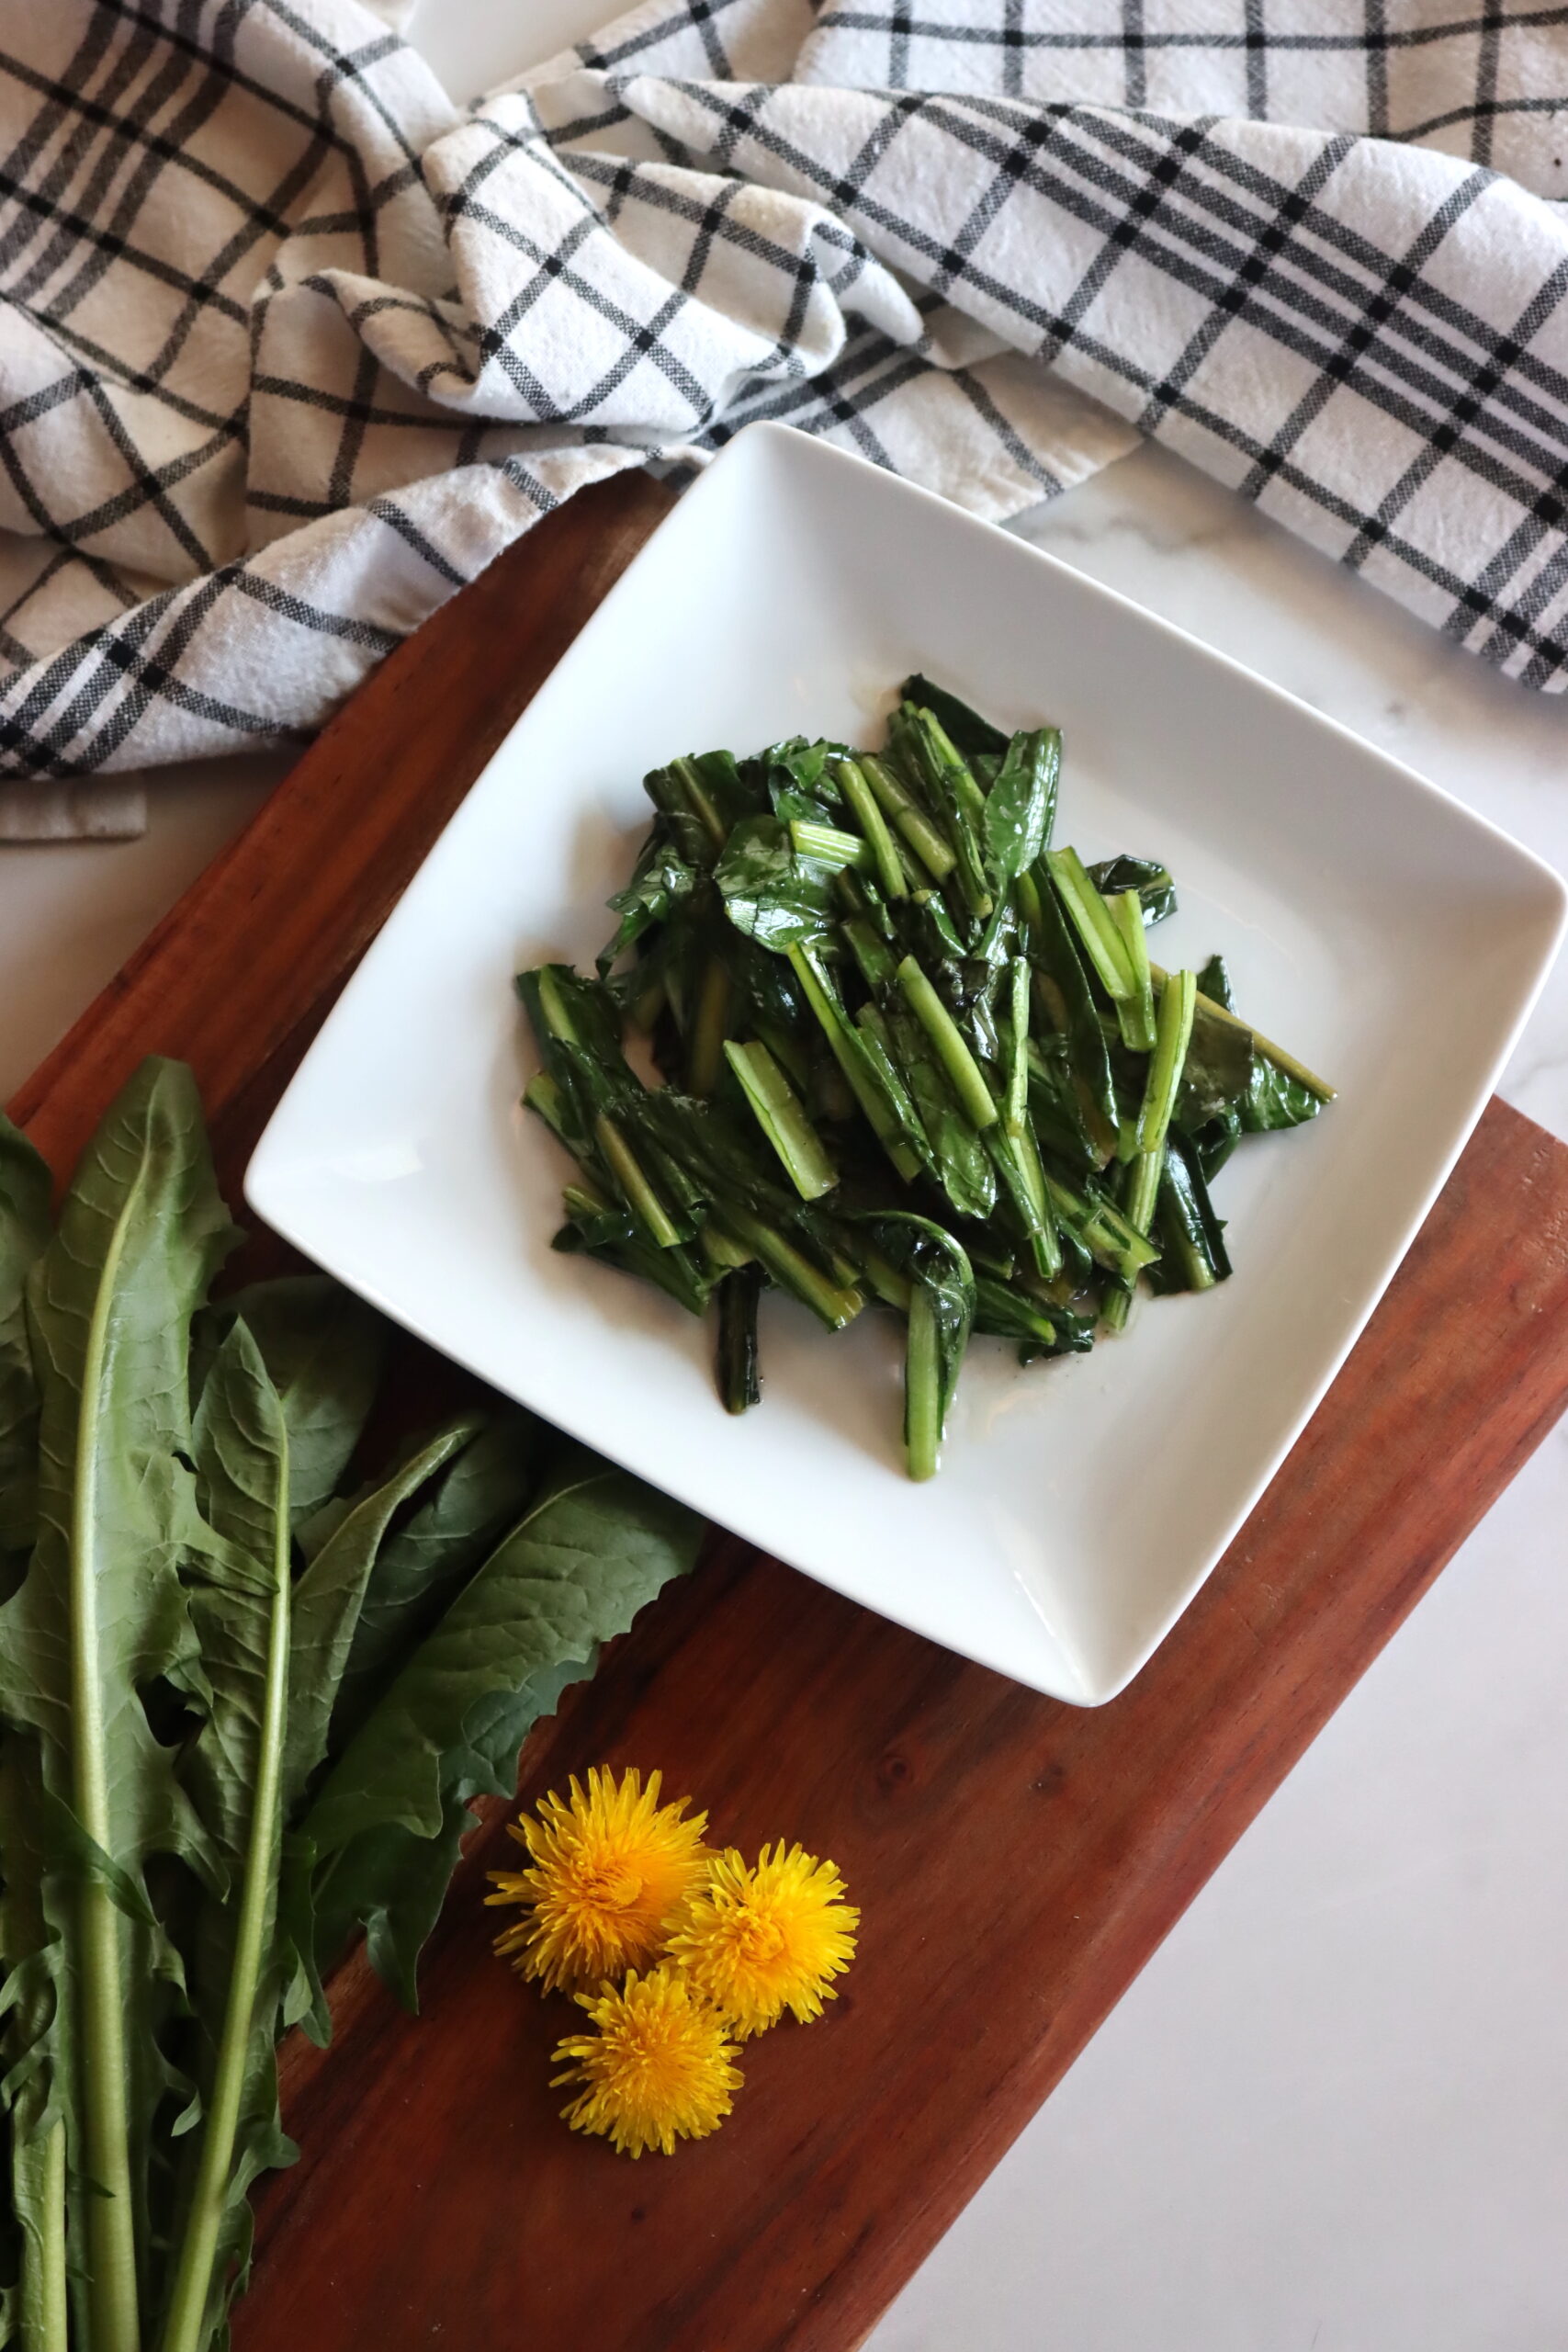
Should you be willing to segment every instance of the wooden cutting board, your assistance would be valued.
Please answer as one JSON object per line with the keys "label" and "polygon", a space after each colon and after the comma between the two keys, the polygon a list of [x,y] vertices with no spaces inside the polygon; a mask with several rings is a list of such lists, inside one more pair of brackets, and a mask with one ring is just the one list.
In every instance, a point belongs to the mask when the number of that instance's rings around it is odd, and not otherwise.
{"label": "wooden cutting board", "polygon": [[[238,2352],[849,2352],[1021,2130],[1229,1848],[1568,1401],[1568,1149],[1495,1102],[1362,1340],[1266,1497],[1188,1615],[1126,1694],[1095,1713],[1063,1708],[964,1662],[720,1537],[697,1574],[653,1605],[525,1757],[527,1797],[598,1760],[655,1768],[711,1807],[717,1833],[747,1848],[784,1834],[838,1859],[864,1913],[862,1953],[843,1996],[818,2026],[779,2029],[746,2054],[747,2091],[716,2139],[633,2165],[563,2129],[547,2086],[549,2045],[577,2013],[524,1990],[489,1951],[494,1919],[478,1901],[502,1830],[495,1812],[480,1826],[423,1968],[423,2018],[406,2020],[355,1962],[338,1979],[334,2049],[287,2053],[286,2110],[304,2159],[263,2192],[256,2284],[236,2320]],[[591,491],[547,522],[400,649],[305,755],[244,837],[207,873],[11,1107],[62,1173],[122,1077],[151,1049],[190,1059],[202,1083],[231,1198],[256,1134],[344,978],[488,754],[669,502],[638,476]]]}

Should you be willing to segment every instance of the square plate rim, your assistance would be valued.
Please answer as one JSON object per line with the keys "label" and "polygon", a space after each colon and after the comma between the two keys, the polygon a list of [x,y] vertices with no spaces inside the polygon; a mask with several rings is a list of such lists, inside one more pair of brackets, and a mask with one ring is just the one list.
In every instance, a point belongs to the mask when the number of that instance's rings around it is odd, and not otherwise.
{"label": "square plate rim", "polygon": [[[744,427],[705,468],[680,502],[654,528],[504,734],[434,838],[344,985],[266,1123],[245,1169],[244,1201],[274,1231],[440,1353],[452,1352],[424,1320],[398,1306],[386,1286],[337,1272],[306,1237],[306,1231],[267,1198],[290,1102],[308,1067],[332,1051],[338,1030],[348,1027],[359,998],[373,989],[379,963],[396,951],[395,933],[405,904],[560,672],[593,636],[613,628],[617,608],[636,594],[638,573],[656,565],[660,540],[678,516],[705,505],[708,484],[773,449],[784,463],[874,476],[889,503],[915,502],[941,513],[942,526],[1047,569],[1072,595],[1117,610],[1260,696],[1294,709],[1327,739],[1353,747],[1358,758],[1444,811],[1503,854],[1520,881],[1532,880],[1556,918],[1527,986],[1515,994],[1513,1017],[1498,1038],[1472,1101],[1403,1227],[1383,1272],[1371,1286],[1298,1413],[1289,1421],[1206,1562],[1192,1572],[1128,1665],[1090,1688],[1069,1691],[1004,1663],[980,1645],[964,1652],[996,1670],[1073,1705],[1107,1704],[1134,1679],[1199,1593],[1266,1492],[1366,1328],[1472,1134],[1568,934],[1568,883],[1543,857],[1492,820],[1337,718],[1120,591],[917,483],[787,424],[764,419]],[[604,1451],[604,1434],[539,1403],[531,1407],[585,1443]],[[945,1639],[895,1605],[862,1603],[929,1639]],[[773,1549],[765,1531],[735,1530],[762,1551]],[[839,1590],[831,1577],[809,1568],[804,1572]]]}

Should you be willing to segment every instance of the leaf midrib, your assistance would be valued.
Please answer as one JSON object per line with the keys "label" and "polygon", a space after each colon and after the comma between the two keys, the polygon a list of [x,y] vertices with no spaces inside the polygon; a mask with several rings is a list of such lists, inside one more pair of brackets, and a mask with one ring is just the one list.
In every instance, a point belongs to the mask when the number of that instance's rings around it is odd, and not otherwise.
{"label": "leaf midrib", "polygon": [[[90,2169],[105,2195],[89,2201],[88,2228],[92,2250],[91,2301],[102,2322],[104,2352],[136,2352],[140,2342],[131,2197],[124,2036],[119,1993],[119,1928],[111,1894],[95,1877],[80,1889],[85,2139]],[[130,1226],[144,1194],[148,1159],[143,1156],[117,1217],[97,1282],[82,1369],[69,1541],[72,1710],[72,1775],[76,1814],[83,1828],[104,1852],[112,1854],[101,1673],[96,1534],[103,1397],[113,1306]]]}

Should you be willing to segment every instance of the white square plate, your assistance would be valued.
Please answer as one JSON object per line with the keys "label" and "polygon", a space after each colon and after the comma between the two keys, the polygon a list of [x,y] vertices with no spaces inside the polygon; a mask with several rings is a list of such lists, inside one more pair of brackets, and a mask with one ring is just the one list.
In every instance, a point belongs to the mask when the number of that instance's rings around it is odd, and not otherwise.
{"label": "white square plate", "polygon": [[[1123,1687],[1198,1589],[1305,1421],[1385,1286],[1472,1126],[1555,952],[1564,923],[1564,886],[1526,850],[1341,729],[1055,560],[860,461],[766,424],[745,431],[698,481],[614,589],[473,787],[358,969],[276,1113],[248,1171],[253,1208],[312,1259],[484,1379],[745,1537],[860,1601],[1047,1693],[1096,1704]],[[974,1344],[936,1481],[915,1487],[901,1475],[899,1335],[875,1313],[832,1339],[787,1299],[764,1305],[762,1407],[731,1421],[713,1394],[707,1330],[659,1294],[550,1247],[565,1160],[517,1099],[533,1060],[511,976],[547,956],[590,964],[650,814],[639,778],[677,753],[723,743],[741,752],[795,731],[874,742],[895,684],[921,666],[1008,726],[1056,721],[1066,736],[1057,837],[1093,859],[1121,849],[1162,856],[1177,877],[1180,910],[1156,935],[1168,967],[1226,952],[1242,1012],[1338,1085],[1340,1099],[1304,1130],[1244,1141],[1216,1186],[1236,1274],[1209,1295],[1142,1302],[1127,1335],[1081,1357],[1019,1370],[1010,1346]]]}

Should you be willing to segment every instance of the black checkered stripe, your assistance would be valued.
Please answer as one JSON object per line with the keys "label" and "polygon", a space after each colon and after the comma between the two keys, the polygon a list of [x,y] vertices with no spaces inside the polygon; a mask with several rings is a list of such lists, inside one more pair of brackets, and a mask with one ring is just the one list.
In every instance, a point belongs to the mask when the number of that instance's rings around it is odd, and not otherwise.
{"label": "black checkered stripe", "polygon": [[1568,220],[1507,179],[1438,153],[1391,149],[1371,141],[1247,122],[1157,119],[1122,109],[1032,106],[1022,100],[603,76],[603,96],[680,152],[822,203],[882,261],[1147,434],[1168,442],[1510,674],[1536,686],[1562,686],[1568,630]]}
{"label": "black checkered stripe", "polygon": [[[1013,85],[1065,15],[1031,0],[951,0],[936,34],[908,7],[812,12],[806,0],[659,0],[469,115],[453,109],[418,58],[351,0],[54,0],[0,46],[0,773],[75,791],[96,772],[288,739],[316,727],[393,643],[562,498],[626,465],[694,465],[754,416],[783,417],[1001,520],[1085,476],[1148,433],[1166,438],[1519,679],[1560,685],[1564,641],[1562,289],[1568,238],[1556,209],[1436,148],[1391,150],[1348,130],[1166,117],[1125,105],[1043,105]],[[987,88],[861,89],[849,77],[914,71],[987,57]],[[1154,0],[1127,0],[1114,24],[1155,56],[1166,35]],[[1510,49],[1499,36],[1491,87],[1500,107]]]}
{"label": "black checkered stripe", "polygon": [[1545,198],[1568,197],[1568,145],[1553,118],[1562,115],[1568,81],[1568,8],[1522,0],[999,0],[992,6],[951,0],[825,0],[790,78],[829,85],[998,96],[1053,105],[1104,106],[1155,114],[1261,120],[1408,142],[1493,166]]}
{"label": "black checkered stripe", "polygon": [[[584,151],[585,128],[519,94],[470,119],[449,106],[417,57],[348,0],[242,0],[240,6],[57,0],[0,61],[0,774],[31,779],[21,831],[51,779],[73,821],[92,812],[77,780],[101,771],[285,741],[316,727],[398,639],[532,524],[584,484],[643,461],[682,471],[756,416],[784,417],[1001,519],[1082,478],[1135,437],[953,307],[903,285],[818,202],[672,160],[656,137],[637,155]],[[813,20],[805,0],[701,0],[641,9],[591,55],[721,73],[785,69]],[[546,83],[564,87],[583,60],[568,58]]]}

